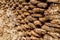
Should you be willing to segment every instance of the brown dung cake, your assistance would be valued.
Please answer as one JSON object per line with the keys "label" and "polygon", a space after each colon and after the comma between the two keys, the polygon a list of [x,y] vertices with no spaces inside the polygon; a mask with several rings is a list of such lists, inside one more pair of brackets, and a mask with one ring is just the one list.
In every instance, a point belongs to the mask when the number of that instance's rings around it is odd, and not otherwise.
{"label": "brown dung cake", "polygon": [[0,40],[60,40],[60,13],[59,15],[60,11],[60,0],[0,0]]}

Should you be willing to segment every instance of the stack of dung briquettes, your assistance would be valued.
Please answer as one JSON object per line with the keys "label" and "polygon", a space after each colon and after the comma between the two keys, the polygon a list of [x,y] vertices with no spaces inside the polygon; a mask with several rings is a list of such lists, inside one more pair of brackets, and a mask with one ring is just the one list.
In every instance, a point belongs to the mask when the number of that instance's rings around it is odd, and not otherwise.
{"label": "stack of dung briquettes", "polygon": [[[60,0],[0,0],[0,8],[1,12],[0,10],[1,15],[0,13],[0,19],[1,19],[2,18],[2,19],[4,22],[3,22],[0,20],[0,23],[1,21],[0,25],[3,26],[0,28],[5,28],[6,26],[6,28],[12,30],[13,29],[17,30],[15,31],[18,32],[20,39],[19,38],[15,39],[10,39],[13,40],[60,40]],[[4,32],[2,32],[2,29],[0,29],[1,30],[0,34],[2,35],[0,36],[4,35]],[[8,11],[8,13],[5,12]],[[3,17],[4,17],[3,19],[2,17]]]}

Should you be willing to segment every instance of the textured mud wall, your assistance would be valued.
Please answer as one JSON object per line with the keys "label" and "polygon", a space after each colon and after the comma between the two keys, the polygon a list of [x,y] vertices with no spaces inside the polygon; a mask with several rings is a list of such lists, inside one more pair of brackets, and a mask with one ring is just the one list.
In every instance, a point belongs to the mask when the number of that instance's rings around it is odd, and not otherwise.
{"label": "textured mud wall", "polygon": [[0,40],[60,40],[60,0],[0,0]]}

